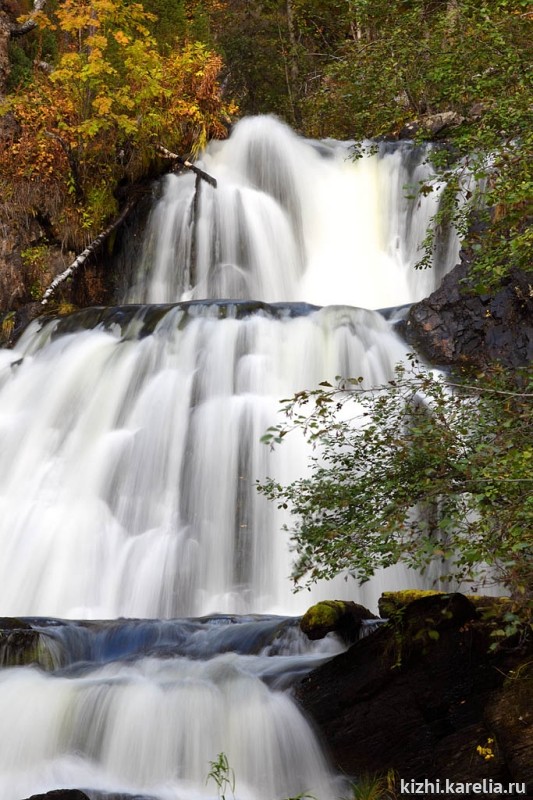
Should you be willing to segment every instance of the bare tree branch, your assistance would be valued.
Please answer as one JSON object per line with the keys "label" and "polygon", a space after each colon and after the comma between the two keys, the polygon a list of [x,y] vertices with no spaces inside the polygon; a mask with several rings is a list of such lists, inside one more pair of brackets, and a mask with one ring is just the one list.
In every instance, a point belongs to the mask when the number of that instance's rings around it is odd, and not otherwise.
{"label": "bare tree branch", "polygon": [[216,179],[187,160],[172,152],[159,144],[155,144],[156,149],[163,157],[174,160],[181,165],[193,171],[197,175],[215,188],[217,187],[217,183]]}
{"label": "bare tree branch", "polygon": [[47,74],[51,74],[55,68],[51,64],[45,61],[41,60],[34,60],[34,66],[39,69],[43,72]]}

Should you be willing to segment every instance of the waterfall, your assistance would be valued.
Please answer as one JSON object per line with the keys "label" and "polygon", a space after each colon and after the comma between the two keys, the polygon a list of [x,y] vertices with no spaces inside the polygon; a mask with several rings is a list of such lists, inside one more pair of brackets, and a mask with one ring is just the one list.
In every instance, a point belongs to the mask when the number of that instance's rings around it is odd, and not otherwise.
{"label": "waterfall", "polygon": [[[458,259],[459,243],[456,236],[449,237],[432,269],[414,270],[422,255],[421,246],[433,215],[437,212],[444,184],[438,182],[429,160],[429,148],[415,148],[409,143],[381,143],[374,154],[354,161],[354,143],[304,141],[274,118],[260,117],[240,121],[229,140],[213,145],[204,155],[201,166],[219,181],[216,190],[202,182],[195,220],[195,176],[167,176],[161,200],[154,208],[138,273],[125,298],[130,302],[166,303],[182,299],[209,298],[258,299],[270,302],[301,300],[323,306],[337,304],[380,309],[418,301],[429,294]],[[417,187],[431,183],[433,191],[418,196]],[[195,262],[191,273],[191,251]]]}
{"label": "waterfall", "polygon": [[336,785],[312,730],[290,698],[290,682],[341,647],[334,639],[317,647],[299,635],[294,618],[320,597],[352,598],[374,608],[382,588],[417,586],[417,576],[400,569],[389,570],[362,589],[341,579],[294,596],[290,585],[291,555],[281,530],[288,517],[257,493],[254,483],[270,475],[287,482],[303,474],[309,450],[301,437],[273,451],[259,441],[268,426],[276,422],[280,398],[338,376],[362,376],[367,386],[387,382],[406,349],[384,316],[372,309],[409,303],[430,291],[456,258],[459,243],[452,236],[432,272],[418,273],[412,268],[442,187],[419,201],[406,199],[403,184],[433,179],[423,151],[383,144],[374,155],[353,162],[349,143],[304,141],[276,119],[266,117],[240,121],[228,141],[209,146],[200,163],[219,183],[197,187],[191,174],[166,177],[152,211],[139,264],[121,307],[88,309],[61,320],[32,323],[11,352],[0,351],[0,595],[2,614],[22,617],[37,631],[48,656],[34,666],[4,668],[0,673],[0,795],[9,800],[64,786],[83,788],[95,800],[110,792],[167,800],[215,796],[214,787],[205,785],[210,763],[223,751],[236,772],[238,799],[269,800],[310,792],[320,800],[334,798]]}

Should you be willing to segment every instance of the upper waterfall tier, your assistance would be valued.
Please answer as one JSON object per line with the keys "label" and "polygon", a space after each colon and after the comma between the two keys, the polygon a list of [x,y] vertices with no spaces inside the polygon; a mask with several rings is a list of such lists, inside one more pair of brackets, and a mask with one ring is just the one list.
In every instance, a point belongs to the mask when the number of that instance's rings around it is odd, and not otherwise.
{"label": "upper waterfall tier", "polygon": [[[255,299],[268,302],[299,301],[320,305],[345,304],[368,308],[383,308],[417,301],[431,292],[458,259],[459,239],[451,234],[441,237],[431,270],[413,269],[422,256],[421,244],[439,204],[443,189],[427,160],[428,148],[416,148],[410,143],[380,144],[374,154],[355,160],[353,143],[305,141],[273,116],[247,118],[238,123],[227,141],[212,143],[203,155],[200,165],[218,180],[217,189],[200,180],[196,190],[194,174],[166,176],[160,198],[154,208],[133,287],[124,295],[127,302],[163,303],[205,298]],[[432,183],[432,191],[418,196],[417,186]]]}

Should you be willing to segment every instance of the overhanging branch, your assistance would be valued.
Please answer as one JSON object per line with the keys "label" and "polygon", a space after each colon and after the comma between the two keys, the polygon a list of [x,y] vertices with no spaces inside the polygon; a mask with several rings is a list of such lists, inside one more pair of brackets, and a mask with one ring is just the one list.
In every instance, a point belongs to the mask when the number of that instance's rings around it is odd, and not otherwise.
{"label": "overhanging branch", "polygon": [[215,188],[217,187],[217,183],[216,179],[189,161],[170,151],[166,148],[159,144],[155,144],[155,149],[164,157],[175,161],[181,165],[194,172],[198,176]]}

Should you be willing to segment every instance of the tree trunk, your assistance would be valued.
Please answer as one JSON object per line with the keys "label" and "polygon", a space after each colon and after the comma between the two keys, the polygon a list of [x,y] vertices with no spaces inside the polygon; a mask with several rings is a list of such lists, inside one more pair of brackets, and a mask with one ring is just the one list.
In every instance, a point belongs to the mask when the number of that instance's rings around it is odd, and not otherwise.
{"label": "tree trunk", "polygon": [[287,24],[289,39],[289,50],[287,58],[287,84],[290,103],[295,125],[301,128],[301,115],[299,111],[298,104],[294,99],[298,94],[297,90],[299,78],[299,72],[297,54],[297,45],[296,28],[294,16],[294,12],[292,0],[286,0],[286,6]]}
{"label": "tree trunk", "polygon": [[0,11],[0,100],[5,93],[7,82],[9,76],[10,70],[9,53],[8,49],[11,36],[11,26],[8,17],[4,12]]}
{"label": "tree trunk", "polygon": [[[41,304],[46,305],[58,286],[69,278],[94,254],[110,235],[116,229],[121,225],[140,199],[138,192],[135,196],[131,197],[118,217],[105,228],[91,243],[63,272],[56,276],[42,297]],[[196,216],[201,180],[205,181],[215,188],[217,187],[216,179],[187,160],[168,150],[161,145],[156,145],[156,149],[161,155],[178,163],[196,173],[196,189],[193,204],[193,240],[196,235]],[[193,258],[195,261],[194,245],[193,241]],[[191,268],[194,269],[194,262]]]}

